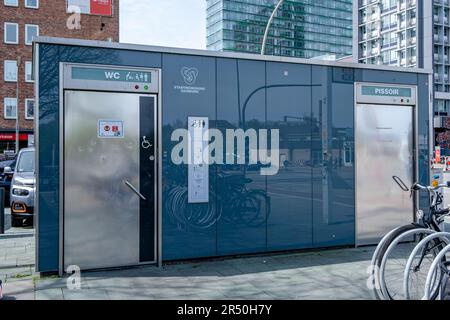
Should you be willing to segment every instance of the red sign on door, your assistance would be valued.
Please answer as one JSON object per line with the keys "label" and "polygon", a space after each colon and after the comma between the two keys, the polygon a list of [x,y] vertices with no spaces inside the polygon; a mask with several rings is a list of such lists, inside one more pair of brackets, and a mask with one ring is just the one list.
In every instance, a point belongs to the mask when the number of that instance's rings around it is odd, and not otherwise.
{"label": "red sign on door", "polygon": [[99,15],[112,16],[112,0],[90,0],[90,13],[94,15]]}

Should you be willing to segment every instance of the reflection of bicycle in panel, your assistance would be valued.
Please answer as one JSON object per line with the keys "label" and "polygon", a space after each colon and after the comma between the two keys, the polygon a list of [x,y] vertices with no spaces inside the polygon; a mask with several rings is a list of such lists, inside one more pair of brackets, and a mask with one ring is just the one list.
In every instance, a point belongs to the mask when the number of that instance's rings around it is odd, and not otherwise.
{"label": "reflection of bicycle in panel", "polygon": [[252,182],[252,179],[247,178],[243,175],[226,175],[221,172],[218,176],[220,185],[222,187],[219,200],[222,206],[223,218],[227,222],[243,224],[247,226],[259,226],[263,224],[267,221],[270,211],[270,197],[268,196],[266,191],[259,189],[248,190],[246,185]]}
{"label": "reflection of bicycle in panel", "polygon": [[264,190],[248,190],[245,184],[253,182],[251,179],[245,178],[241,175],[232,175],[218,174],[218,183],[221,187],[220,197],[212,186],[210,189],[210,199],[209,203],[201,204],[188,204],[188,190],[186,186],[176,186],[178,185],[167,186],[164,193],[165,203],[165,208],[169,215],[172,222],[182,229],[208,229],[221,219],[229,223],[238,224],[255,227],[264,224],[267,220],[270,210],[270,199]]}

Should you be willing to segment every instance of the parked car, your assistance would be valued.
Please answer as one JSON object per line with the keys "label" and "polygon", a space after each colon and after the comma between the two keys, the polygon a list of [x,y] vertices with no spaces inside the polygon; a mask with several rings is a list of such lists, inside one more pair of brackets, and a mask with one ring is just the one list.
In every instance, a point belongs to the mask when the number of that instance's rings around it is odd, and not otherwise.
{"label": "parked car", "polygon": [[10,203],[10,188],[15,168],[16,163],[16,159],[12,160],[1,161],[0,164],[0,188],[4,188],[5,190],[5,204],[4,202],[5,207],[9,207]]}
{"label": "parked car", "polygon": [[20,151],[18,156],[15,170],[11,184],[10,202],[11,204],[11,225],[14,227],[23,226],[24,221],[33,221],[34,213],[35,185],[35,148],[25,148]]}

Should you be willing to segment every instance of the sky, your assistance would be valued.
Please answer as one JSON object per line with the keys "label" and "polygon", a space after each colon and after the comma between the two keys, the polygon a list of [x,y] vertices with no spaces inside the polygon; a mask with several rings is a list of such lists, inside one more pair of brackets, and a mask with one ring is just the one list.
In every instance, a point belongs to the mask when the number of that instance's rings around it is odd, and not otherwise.
{"label": "sky", "polygon": [[206,0],[120,0],[120,42],[161,46],[192,48],[193,49],[206,49]]}

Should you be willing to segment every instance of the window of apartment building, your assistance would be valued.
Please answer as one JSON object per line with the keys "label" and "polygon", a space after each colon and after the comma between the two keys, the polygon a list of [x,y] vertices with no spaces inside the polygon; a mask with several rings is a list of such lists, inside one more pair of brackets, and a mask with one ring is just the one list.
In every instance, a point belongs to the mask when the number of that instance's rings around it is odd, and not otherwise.
{"label": "window of apartment building", "polygon": [[18,7],[18,0],[4,0],[4,5],[7,6],[13,6]]}
{"label": "window of apartment building", "polygon": [[27,8],[31,8],[35,9],[39,8],[39,0],[25,0],[25,7]]}
{"label": "window of apartment building", "polygon": [[32,45],[33,37],[37,37],[39,34],[39,26],[35,25],[27,24],[25,26],[25,44],[28,45]]}
{"label": "window of apartment building", "polygon": [[31,61],[27,61],[26,63],[25,61],[25,81],[28,82],[34,82],[34,81],[32,77],[32,63]]}
{"label": "window of apartment building", "polygon": [[16,82],[17,80],[17,76],[18,70],[17,65],[17,61],[9,60],[5,60],[4,63],[4,81],[7,82]]}
{"label": "window of apartment building", "polygon": [[17,111],[17,99],[15,98],[5,98],[4,101],[4,118],[7,119],[16,119]]}
{"label": "window of apartment building", "polygon": [[18,30],[18,24],[16,23],[5,22],[4,25],[4,43],[11,44],[18,44],[19,40],[17,39],[19,38],[18,35],[19,31]]}
{"label": "window of apartment building", "polygon": [[34,117],[35,101],[32,99],[26,99],[25,102],[25,119],[30,120],[34,119]]}

